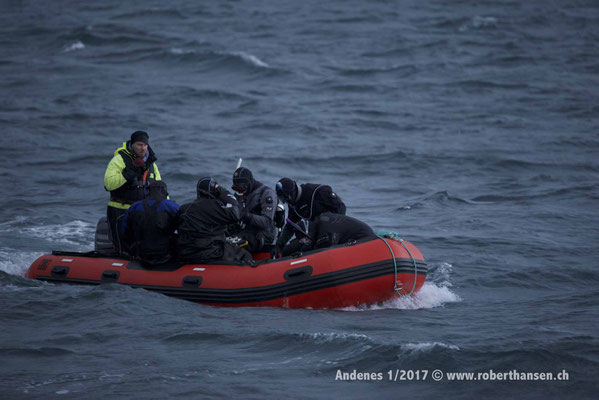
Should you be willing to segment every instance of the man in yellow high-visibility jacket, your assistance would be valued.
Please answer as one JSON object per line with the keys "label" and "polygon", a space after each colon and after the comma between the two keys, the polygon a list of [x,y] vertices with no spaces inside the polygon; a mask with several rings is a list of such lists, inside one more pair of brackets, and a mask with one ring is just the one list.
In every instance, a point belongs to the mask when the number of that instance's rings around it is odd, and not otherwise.
{"label": "man in yellow high-visibility jacket", "polygon": [[137,131],[132,134],[130,139],[114,152],[114,155],[107,167],[104,178],[105,189],[110,192],[110,199],[107,209],[107,216],[111,238],[117,252],[122,254],[121,242],[119,235],[118,223],[132,204],[147,197],[147,188],[150,182],[162,180],[155,162],[157,158],[149,143],[149,135],[143,131]]}

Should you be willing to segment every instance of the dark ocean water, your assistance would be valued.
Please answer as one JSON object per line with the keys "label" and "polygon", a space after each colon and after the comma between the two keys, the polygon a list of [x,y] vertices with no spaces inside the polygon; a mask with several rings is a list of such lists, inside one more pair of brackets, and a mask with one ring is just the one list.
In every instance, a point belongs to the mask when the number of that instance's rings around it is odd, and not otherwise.
{"label": "dark ocean water", "polygon": [[[597,398],[599,367],[599,3],[595,1],[301,1],[235,1],[213,2],[104,1],[100,2],[4,0],[0,2],[0,348],[0,398],[337,398]],[[181,203],[193,198],[197,177],[212,173],[227,187],[239,156],[261,181],[271,186],[284,175],[306,182],[331,184],[347,203],[348,212],[377,228],[395,231],[421,248],[430,268],[427,283],[413,299],[399,299],[373,308],[344,310],[228,309],[203,306],[121,286],[72,287],[29,281],[22,277],[35,257],[55,249],[82,251],[92,249],[95,223],[105,212],[104,170],[115,149],[136,129],[147,130],[172,198]],[[429,374],[437,369],[443,372],[568,372],[569,381],[522,381],[435,382]],[[337,372],[386,372],[398,370],[429,370],[425,381],[342,382],[335,379]]]}

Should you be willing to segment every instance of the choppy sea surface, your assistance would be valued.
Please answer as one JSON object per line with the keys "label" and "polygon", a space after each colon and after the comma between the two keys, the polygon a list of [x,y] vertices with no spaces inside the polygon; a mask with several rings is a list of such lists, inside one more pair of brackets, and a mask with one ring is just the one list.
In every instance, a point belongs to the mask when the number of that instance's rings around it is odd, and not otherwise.
{"label": "choppy sea surface", "polygon": [[[222,1],[103,1],[99,2],[3,0],[0,12],[0,398],[295,398],[597,398],[599,368],[599,4],[595,1]],[[23,277],[32,260],[52,250],[90,251],[97,219],[104,214],[108,195],[103,188],[103,173],[115,149],[137,129],[147,130],[172,198],[181,203],[193,198],[197,177],[210,173],[228,187],[239,156],[260,181],[271,186],[284,175],[306,182],[331,184],[347,204],[348,213],[379,229],[393,230],[419,247],[430,266],[427,283],[416,296],[372,307],[337,310],[301,310],[258,308],[225,309],[199,305],[117,285],[90,287],[63,286],[27,280]],[[488,373],[493,372],[568,372],[568,381],[449,381],[448,372]],[[383,373],[382,381],[336,380],[339,373]],[[428,371],[427,379],[389,380],[396,370]],[[440,382],[431,378],[434,369],[444,373]]]}

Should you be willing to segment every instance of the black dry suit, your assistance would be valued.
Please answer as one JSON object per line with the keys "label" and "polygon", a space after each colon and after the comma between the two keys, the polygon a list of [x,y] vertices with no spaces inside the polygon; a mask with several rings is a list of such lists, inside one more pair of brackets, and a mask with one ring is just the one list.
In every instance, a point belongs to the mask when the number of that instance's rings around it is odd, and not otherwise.
{"label": "black dry suit", "polygon": [[223,189],[215,198],[200,197],[194,201],[181,206],[178,226],[177,255],[181,261],[189,263],[200,263],[217,260],[240,262],[247,262],[251,261],[251,256],[247,251],[232,245],[226,241],[225,233],[227,225],[239,223],[240,213],[238,203],[234,196]]}
{"label": "black dry suit", "polygon": [[274,190],[262,184],[261,182],[254,180],[249,194],[238,197],[243,223],[246,225],[239,235],[249,241],[248,251],[257,251],[266,244],[271,244],[275,237],[276,230],[273,219],[276,211],[277,199]]}
{"label": "black dry suit", "polygon": [[337,244],[341,244],[368,238],[373,238],[376,236],[371,227],[365,223],[353,217],[326,212],[317,217],[310,225],[309,229],[309,233],[314,241],[313,248],[320,248],[329,247]]}
{"label": "black dry suit", "polygon": [[340,244],[376,237],[372,229],[365,223],[355,218],[343,215],[327,212],[322,214],[309,223],[308,235],[311,241],[305,241],[305,235],[300,234],[296,235],[302,240],[294,240],[282,250],[282,254],[285,256],[301,251],[307,251],[320,248],[324,248]]}
{"label": "black dry suit", "polygon": [[166,262],[171,258],[171,246],[172,236],[175,231],[179,206],[175,201],[164,199],[144,199],[133,204],[128,210],[123,220],[123,224],[122,228],[127,245],[129,254],[149,264],[158,264]]}
{"label": "black dry suit", "polygon": [[[329,212],[342,215],[346,214],[346,207],[343,202],[330,186],[306,183],[299,185],[301,192],[300,196],[298,200],[289,205],[289,212],[288,217],[292,222],[297,223],[303,219],[308,221],[312,221],[324,212]],[[294,234],[294,229],[290,224],[286,224],[277,242],[277,247],[282,248]]]}

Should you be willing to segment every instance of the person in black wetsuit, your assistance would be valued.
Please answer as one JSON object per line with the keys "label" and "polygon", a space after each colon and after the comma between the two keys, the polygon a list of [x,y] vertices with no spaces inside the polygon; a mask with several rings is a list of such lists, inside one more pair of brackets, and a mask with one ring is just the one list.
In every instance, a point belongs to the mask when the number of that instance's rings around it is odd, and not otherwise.
{"label": "person in black wetsuit", "polygon": [[300,232],[295,233],[299,240],[292,242],[283,248],[282,253],[283,256],[290,255],[299,251],[303,252],[315,249],[330,247],[338,244],[342,244],[365,239],[377,237],[369,225],[355,218],[329,212],[325,212],[314,219],[309,225],[307,235]]}
{"label": "person in black wetsuit", "polygon": [[325,212],[331,212],[336,214],[345,215],[346,211],[346,206],[336,193],[327,185],[312,184],[308,183],[299,185],[293,180],[289,178],[283,178],[276,183],[276,192],[279,199],[289,205],[288,219],[295,224],[286,223],[276,243],[276,251],[283,248],[289,240],[294,235],[294,229],[293,225],[298,223],[303,219],[310,222]]}
{"label": "person in black wetsuit", "polygon": [[249,252],[226,241],[225,233],[227,225],[239,223],[240,213],[238,203],[235,197],[210,177],[204,177],[197,182],[197,200],[180,206],[179,220],[177,228],[178,234],[176,245],[178,259],[183,262],[196,264],[214,261],[252,263],[252,258]]}
{"label": "person in black wetsuit", "polygon": [[173,201],[168,199],[167,185],[161,181],[154,181],[149,184],[148,191],[148,198],[134,203],[127,211],[123,219],[121,229],[128,253],[133,257],[151,265],[164,263],[170,260],[172,252],[172,237],[176,227],[179,205]]}
{"label": "person in black wetsuit", "polygon": [[239,203],[241,218],[241,230],[237,235],[248,242],[247,250],[251,252],[256,252],[263,248],[265,244],[272,244],[275,238],[276,227],[273,220],[275,215],[277,203],[277,198],[274,190],[255,180],[251,171],[245,167],[240,167],[233,173],[233,184],[232,189],[238,193],[237,199]]}

